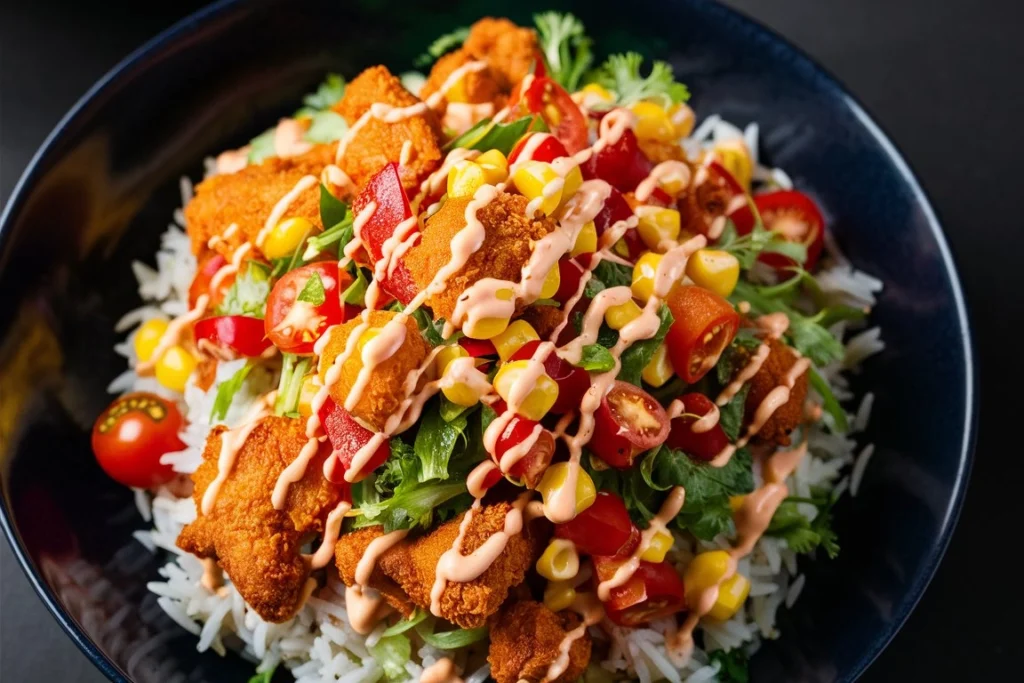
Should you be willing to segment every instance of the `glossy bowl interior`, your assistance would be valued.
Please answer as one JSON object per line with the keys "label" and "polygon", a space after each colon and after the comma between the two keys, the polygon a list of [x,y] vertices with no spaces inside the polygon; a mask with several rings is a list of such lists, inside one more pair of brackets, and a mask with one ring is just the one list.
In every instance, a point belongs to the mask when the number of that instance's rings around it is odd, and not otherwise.
{"label": "glossy bowl interior", "polygon": [[[400,71],[436,36],[487,13],[528,21],[530,13],[558,3],[490,2],[450,9],[449,3],[335,2],[308,0],[262,0],[216,4],[153,40],[94,88],[58,127],[27,172],[5,211],[0,236],[0,463],[3,525],[39,594],[73,639],[113,680],[168,681],[178,672],[192,681],[246,681],[253,668],[239,658],[194,653],[195,639],[164,615],[145,586],[162,563],[131,538],[131,530],[143,527],[129,492],[105,478],[92,460],[88,435],[92,422],[109,400],[104,387],[124,366],[111,350],[117,317],[138,304],[130,261],[152,259],[161,233],[179,202],[178,176],[200,177],[203,156],[243,143],[289,111],[330,69],[352,76],[362,67],[383,62]],[[760,121],[763,153],[819,199],[841,246],[858,267],[883,279],[886,289],[873,319],[883,327],[888,350],[868,363],[855,385],[877,393],[868,439],[878,445],[858,498],[841,503],[836,514],[843,553],[837,560],[803,564],[809,580],[796,609],[780,612],[782,639],[766,645],[753,662],[755,681],[829,681],[854,679],[887,643],[920,596],[946,546],[965,488],[976,416],[970,337],[956,273],[933,212],[903,160],[858,104],[807,58],[776,36],[720,5],[698,1],[635,0],[624,15],[613,2],[567,5],[584,19],[601,52],[637,49],[670,61],[690,88],[698,115],[717,112],[734,122]]]}

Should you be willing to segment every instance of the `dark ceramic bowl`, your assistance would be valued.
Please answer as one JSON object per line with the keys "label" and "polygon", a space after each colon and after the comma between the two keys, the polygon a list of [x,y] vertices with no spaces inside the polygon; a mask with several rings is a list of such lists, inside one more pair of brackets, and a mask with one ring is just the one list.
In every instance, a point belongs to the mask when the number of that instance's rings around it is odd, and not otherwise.
{"label": "dark ceramic bowl", "polygon": [[[145,587],[161,562],[132,540],[131,531],[144,526],[127,491],[106,478],[95,464],[88,444],[91,424],[110,399],[104,387],[124,366],[112,352],[114,320],[137,303],[129,262],[150,259],[179,197],[177,178],[201,175],[203,156],[243,143],[287,111],[331,69],[351,76],[363,67],[382,62],[403,70],[433,37],[485,14],[505,14],[522,21],[549,3],[482,3],[452,11],[447,2],[222,1],[175,26],[132,55],[92,89],[58,126],[31,164],[6,208],[0,228],[0,446],[3,526],[34,587],[73,640],[112,680],[167,681],[177,672],[190,681],[246,681],[253,668],[239,658],[194,653],[194,638],[165,617]],[[697,1],[635,0],[625,15],[610,3],[585,2],[569,8],[583,18],[602,51],[637,49],[670,61],[691,89],[697,114],[718,112],[735,122],[760,121],[765,154],[822,201],[840,245],[858,267],[881,278],[887,286],[873,317],[883,328],[888,350],[869,362],[855,384],[878,395],[869,437],[879,447],[857,498],[843,501],[836,514],[843,550],[838,560],[806,563],[807,586],[795,608],[779,615],[783,638],[765,646],[752,662],[755,682],[854,680],[889,641],[920,597],[947,545],[965,492],[976,420],[975,383],[970,334],[958,277],[933,210],[902,157],[856,101],[807,57],[770,32],[720,5]]]}

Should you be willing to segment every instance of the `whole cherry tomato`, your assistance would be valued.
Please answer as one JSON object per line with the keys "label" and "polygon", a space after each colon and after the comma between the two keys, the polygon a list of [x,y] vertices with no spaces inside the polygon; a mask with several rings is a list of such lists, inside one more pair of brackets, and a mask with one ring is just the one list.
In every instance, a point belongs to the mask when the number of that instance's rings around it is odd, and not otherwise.
{"label": "whole cherry tomato", "polygon": [[740,320],[739,315],[725,299],[709,290],[691,284],[674,287],[665,301],[675,319],[666,338],[668,353],[676,373],[687,383],[697,382],[713,367],[722,352],[732,341],[738,329]]}
{"label": "whole cherry tomato", "polygon": [[100,466],[112,478],[124,485],[140,488],[151,488],[171,481],[176,475],[171,466],[159,463],[160,459],[165,453],[183,450],[186,446],[177,436],[183,425],[182,416],[174,403],[154,394],[137,392],[118,398],[101,414],[94,425],[91,439],[93,451]]}
{"label": "whole cherry tomato", "polygon": [[594,416],[594,432],[589,444],[590,450],[610,466],[620,469],[628,469],[639,454],[664,443],[669,431],[668,417],[664,409],[652,396],[642,389],[631,384],[617,380],[603,399]]}
{"label": "whole cherry tomato", "polygon": [[623,502],[616,494],[604,491],[599,491],[593,504],[568,522],[555,525],[555,536],[572,541],[578,550],[588,555],[613,556],[625,556],[633,552],[640,540],[639,531],[633,523]]}
{"label": "whole cherry tomato", "polygon": [[[340,296],[351,282],[351,277],[334,262],[315,262],[288,272],[276,283],[269,294],[264,324],[266,337],[283,352],[298,354],[311,354],[316,342],[330,326],[340,323],[344,317]],[[322,288],[314,287],[310,300],[299,300],[300,296],[315,276],[319,278]]]}
{"label": "whole cherry tomato", "polygon": [[688,393],[678,399],[684,404],[684,415],[672,420],[669,436],[666,442],[672,448],[681,450],[697,460],[706,461],[712,460],[728,446],[729,440],[718,421],[708,429],[698,432],[693,430],[694,423],[716,409],[713,402],[705,395],[698,393]]}

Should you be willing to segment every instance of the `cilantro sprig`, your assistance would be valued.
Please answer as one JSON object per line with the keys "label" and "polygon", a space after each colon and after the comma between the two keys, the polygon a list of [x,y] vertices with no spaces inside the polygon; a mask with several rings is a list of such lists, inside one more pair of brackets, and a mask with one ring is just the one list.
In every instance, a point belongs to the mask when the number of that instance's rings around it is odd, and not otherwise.
{"label": "cilantro sprig", "polygon": [[641,54],[634,52],[612,55],[591,75],[590,80],[615,93],[617,106],[627,106],[642,101],[655,101],[667,107],[673,104],[687,101],[690,96],[688,88],[683,84],[676,81],[671,65],[663,61],[655,60],[646,76],[641,75],[644,59]]}
{"label": "cilantro sprig", "polygon": [[[832,528],[832,509],[837,499],[830,495],[824,498],[803,498],[791,497],[786,499],[775,512],[766,533],[785,540],[789,548],[800,554],[813,554],[820,546],[831,559],[836,558],[840,550],[836,533]],[[801,503],[810,503],[818,508],[817,514],[812,521],[801,512],[798,506]]]}
{"label": "cilantro sprig", "polygon": [[584,74],[593,62],[592,41],[586,34],[583,23],[571,13],[548,12],[533,15],[539,36],[539,41],[548,69],[548,75],[571,92],[577,89]]}

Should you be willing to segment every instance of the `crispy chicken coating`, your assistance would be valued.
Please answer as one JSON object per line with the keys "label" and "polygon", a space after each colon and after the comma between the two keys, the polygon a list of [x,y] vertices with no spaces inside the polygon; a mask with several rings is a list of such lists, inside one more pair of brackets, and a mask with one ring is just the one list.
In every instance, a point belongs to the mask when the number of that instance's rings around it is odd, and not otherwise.
{"label": "crispy chicken coating", "polygon": [[[576,614],[569,612],[554,613],[543,604],[529,600],[509,603],[491,623],[489,658],[491,674],[497,683],[516,683],[523,680],[533,683],[545,680],[548,669],[560,654],[560,647],[566,635],[580,624],[580,619]],[[589,634],[585,633],[582,637],[574,641],[569,650],[569,662],[564,672],[550,683],[568,683],[578,680],[585,670],[591,655],[592,642]]]}
{"label": "crispy chicken coating", "polygon": [[[411,192],[431,172],[439,166],[442,160],[440,124],[435,113],[424,107],[423,111],[388,122],[371,115],[348,142],[339,165],[353,181],[360,188],[389,161],[401,162],[400,173],[404,187]],[[421,101],[405,89],[399,80],[383,66],[376,66],[365,70],[346,87],[344,95],[334,108],[353,127],[377,102],[403,109],[417,104]],[[402,152],[406,141],[412,143],[404,159]]]}
{"label": "crispy chicken coating", "polygon": [[730,198],[730,191],[727,187],[708,181],[695,186],[691,185],[678,199],[677,206],[680,213],[680,221],[683,234],[707,234],[714,219],[724,215]]}
{"label": "crispy chicken coating", "polygon": [[[207,178],[196,187],[195,196],[184,208],[187,230],[192,242],[193,253],[200,255],[207,251],[210,238],[220,236],[212,248],[227,258],[244,242],[254,242],[274,208],[296,185],[303,177],[309,175],[319,178],[322,169],[333,160],[335,145],[318,145],[304,155],[283,159],[269,158],[257,165],[248,166],[234,173]],[[324,229],[319,214],[319,180],[303,191],[290,202],[282,218],[298,216],[308,219],[317,231]],[[254,256],[262,256],[254,244]],[[238,229],[228,230],[231,225],[236,225]]]}
{"label": "crispy chicken coating", "polygon": [[[457,300],[470,285],[485,277],[520,282],[522,267],[528,262],[531,252],[531,242],[538,240],[555,229],[556,223],[552,218],[544,216],[532,220],[526,217],[527,198],[500,192],[496,198],[478,210],[477,217],[485,228],[486,236],[480,248],[470,256],[466,264],[449,280],[444,291],[430,298],[429,303],[436,318],[451,319]],[[418,286],[425,289],[435,276],[452,258],[451,243],[455,235],[467,226],[466,213],[470,198],[450,198],[426,222],[420,243],[408,252],[404,261]]]}
{"label": "crispy chicken coating", "polygon": [[523,320],[531,324],[538,334],[541,339],[545,339],[549,338],[556,328],[562,321],[565,316],[565,312],[561,307],[549,306],[538,306],[532,305],[526,307],[520,317]]}
{"label": "crispy chicken coating", "polygon": [[[388,417],[397,410],[405,395],[404,384],[408,375],[421,365],[429,352],[429,346],[422,337],[414,319],[410,316],[405,323],[406,332],[404,340],[395,353],[374,368],[351,414],[378,429],[382,429]],[[344,351],[351,332],[364,321],[357,317],[332,330],[318,366],[321,381],[325,381],[327,371]],[[339,380],[330,387],[330,395],[337,404],[342,405],[351,391],[364,365],[358,345],[344,362]],[[370,326],[363,334],[375,329],[379,330],[399,314],[391,311],[370,311],[368,321]]]}
{"label": "crispy chicken coating", "polygon": [[[470,71],[448,90],[442,102],[463,102],[475,104],[492,102],[497,104],[503,100],[501,90],[489,67],[478,71]],[[465,49],[460,49],[443,56],[435,63],[420,94],[424,100],[441,89],[450,75],[457,69],[474,60]]]}
{"label": "crispy chicken coating", "polygon": [[486,17],[474,23],[462,48],[473,58],[486,61],[497,80],[499,88],[505,92],[510,92],[529,72],[538,52],[536,33],[531,29],[520,27],[507,19]]}
{"label": "crispy chicken coating", "polygon": [[[786,375],[799,358],[796,352],[784,343],[777,340],[769,340],[770,353],[759,370],[750,381],[745,406],[744,428],[750,423],[759,406],[772,390],[785,384]],[[782,446],[790,444],[789,433],[800,424],[803,414],[803,407],[807,395],[808,377],[806,371],[797,378],[788,401],[776,410],[760,430],[754,440],[758,443],[771,443]]]}
{"label": "crispy chicken coating", "polygon": [[671,160],[678,161],[686,161],[687,157],[683,149],[677,144],[670,142],[662,142],[657,140],[647,139],[642,139],[637,141],[641,150],[653,164],[656,164]]}
{"label": "crispy chicken coating", "polygon": [[264,620],[279,623],[291,618],[301,606],[311,568],[299,550],[308,537],[323,532],[326,517],[342,499],[341,488],[324,479],[321,468],[331,449],[323,446],[307,466],[305,476],[289,488],[284,510],[273,509],[271,494],[278,476],[298,455],[306,441],[304,420],[270,416],[259,422],[239,449],[234,466],[220,489],[210,514],[202,514],[201,507],[203,496],[218,474],[218,464],[225,427],[217,426],[210,434],[203,455],[203,462],[192,476],[195,485],[193,496],[199,515],[195,521],[185,526],[177,540],[178,547],[201,558],[213,558],[225,570],[244,599]]}
{"label": "crispy chicken coating", "polygon": [[[335,548],[335,561],[342,580],[346,586],[354,586],[356,568],[370,543],[384,534],[382,525],[356,530],[341,536]],[[375,566],[369,582],[368,587],[376,590],[382,595],[389,605],[405,617],[410,616],[416,607],[409,599],[404,590],[386,575],[379,566]]]}

